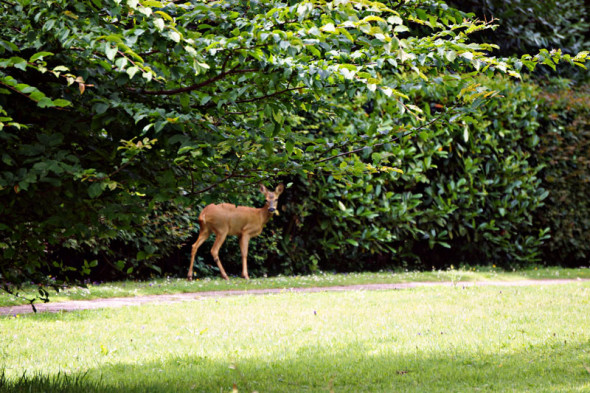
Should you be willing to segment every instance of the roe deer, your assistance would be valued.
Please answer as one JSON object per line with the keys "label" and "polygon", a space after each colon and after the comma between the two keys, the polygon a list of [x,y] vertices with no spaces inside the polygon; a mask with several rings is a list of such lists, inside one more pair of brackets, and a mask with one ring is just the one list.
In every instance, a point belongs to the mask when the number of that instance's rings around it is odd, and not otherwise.
{"label": "roe deer", "polygon": [[272,192],[268,191],[265,186],[260,184],[260,192],[264,194],[266,199],[266,204],[261,208],[238,206],[229,203],[215,204],[208,204],[199,215],[200,232],[197,240],[192,247],[190,264],[188,274],[188,280],[192,280],[194,261],[198,249],[209,237],[214,232],[215,240],[210,252],[220,271],[222,277],[227,280],[229,279],[219,259],[219,251],[228,234],[239,236],[239,242],[242,258],[242,277],[249,280],[247,265],[248,244],[250,239],[260,234],[264,226],[273,214],[279,214],[277,209],[278,199],[285,187],[281,184]]}

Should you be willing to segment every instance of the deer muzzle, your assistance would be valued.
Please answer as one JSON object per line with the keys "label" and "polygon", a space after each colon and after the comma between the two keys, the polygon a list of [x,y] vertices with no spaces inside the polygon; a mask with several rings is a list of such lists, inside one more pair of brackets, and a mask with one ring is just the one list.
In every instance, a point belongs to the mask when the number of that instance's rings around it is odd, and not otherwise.
{"label": "deer muzzle", "polygon": [[271,204],[268,209],[268,210],[271,215],[275,214],[273,215],[279,215],[279,212],[274,205]]}

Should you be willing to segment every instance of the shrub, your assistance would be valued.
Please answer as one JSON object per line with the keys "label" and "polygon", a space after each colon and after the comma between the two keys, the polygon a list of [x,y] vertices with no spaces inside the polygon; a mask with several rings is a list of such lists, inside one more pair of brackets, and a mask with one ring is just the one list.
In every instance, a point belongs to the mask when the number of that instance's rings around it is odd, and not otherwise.
{"label": "shrub", "polygon": [[528,53],[535,53],[544,48],[562,48],[568,53],[576,53],[586,49],[590,37],[589,33],[590,25],[588,18],[590,14],[590,5],[582,0],[567,0],[563,1],[551,0],[544,1],[528,0],[463,0],[447,2],[452,6],[466,12],[473,12],[477,18],[484,20],[494,20],[501,26],[494,31],[482,32],[478,38],[486,42],[494,42],[500,46],[500,55],[507,56]]}
{"label": "shrub", "polygon": [[538,151],[537,158],[544,166],[541,176],[543,180],[543,185],[549,192],[545,208],[537,212],[535,219],[537,226],[547,226],[551,228],[551,239],[543,246],[543,256],[546,263],[573,266],[587,263],[590,255],[590,86],[585,86],[575,90],[564,88],[551,92],[543,92],[539,97],[541,130],[540,128],[541,142]]}
{"label": "shrub", "polygon": [[[505,79],[481,81],[504,97],[475,108],[470,114],[459,114],[423,129],[412,138],[403,138],[397,143],[385,144],[380,152],[366,151],[357,156],[344,157],[339,165],[355,166],[356,160],[369,161],[378,153],[379,159],[388,158],[392,166],[403,169],[403,174],[389,170],[359,174],[356,182],[347,182],[330,175],[318,175],[296,181],[291,193],[300,194],[287,208],[290,219],[286,227],[282,250],[289,264],[301,270],[307,260],[312,262],[302,270],[314,270],[319,259],[321,269],[348,270],[365,270],[402,267],[417,268],[443,267],[452,264],[494,263],[500,265],[519,265],[540,261],[540,248],[547,236],[547,229],[533,225],[533,218],[548,194],[541,186],[541,179],[537,176],[542,167],[532,154],[539,145],[536,96],[539,90],[532,85],[513,83]],[[460,93],[461,86],[440,86],[433,88],[416,88],[414,101],[420,103],[423,112],[446,106],[451,99]],[[379,110],[387,103],[376,103],[376,110],[366,121],[381,121],[380,127],[387,127],[386,113]],[[347,130],[353,133],[368,129],[368,125]],[[407,114],[399,123],[412,121]],[[351,135],[352,140],[360,135]]]}

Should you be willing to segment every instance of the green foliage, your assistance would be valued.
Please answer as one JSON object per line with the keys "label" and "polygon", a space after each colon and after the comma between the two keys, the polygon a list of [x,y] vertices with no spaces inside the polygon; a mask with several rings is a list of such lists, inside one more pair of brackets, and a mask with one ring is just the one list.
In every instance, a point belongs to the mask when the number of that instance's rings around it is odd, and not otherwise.
{"label": "green foliage", "polygon": [[541,138],[536,159],[545,166],[541,174],[544,186],[550,193],[545,203],[546,207],[537,213],[535,218],[538,226],[547,226],[551,228],[551,240],[543,247],[545,261],[557,262],[564,265],[586,264],[590,255],[590,202],[588,196],[590,192],[590,90],[587,85],[573,90],[567,86],[554,92],[543,92],[539,97],[541,129],[539,133]]}
{"label": "green foliage", "polygon": [[570,53],[576,53],[587,48],[589,37],[590,24],[588,17],[590,10],[589,6],[582,0],[568,0],[564,1],[550,0],[541,2],[532,0],[468,0],[459,2],[450,1],[449,3],[466,12],[473,12],[477,17],[488,20],[497,19],[501,27],[493,32],[484,33],[488,39],[493,35],[495,44],[499,45],[503,55],[521,54],[534,52],[544,48],[567,48]]}
{"label": "green foliage", "polygon": [[[493,42],[499,46],[498,53],[503,56],[510,56],[536,52],[544,48],[561,48],[567,53],[576,53],[583,50],[587,50],[590,44],[590,3],[580,0],[567,0],[563,1],[551,0],[546,1],[526,0],[468,0],[464,1],[452,1],[448,3],[464,11],[472,13],[482,20],[495,20],[500,27],[492,31],[484,31],[473,38],[477,41]],[[588,72],[577,68],[560,67],[555,73],[565,77],[588,78]],[[552,70],[545,68],[541,70],[544,74]]]}
{"label": "green foliage", "polygon": [[[570,64],[585,63],[588,53],[563,55],[559,50],[513,59],[499,59],[489,55],[495,44],[470,42],[470,35],[494,28],[491,24],[474,20],[438,1],[400,3],[391,9],[384,3],[364,1],[287,1],[248,2],[233,0],[220,2],[126,1],[110,0],[34,2],[19,0],[0,4],[0,254],[0,282],[41,281],[48,273],[74,269],[76,274],[104,268],[131,274],[143,266],[152,266],[191,234],[196,206],[223,199],[242,203],[250,185],[260,182],[276,183],[279,177],[304,178],[315,175],[351,182],[363,174],[392,171],[386,156],[338,158],[396,143],[402,132],[417,132],[436,119],[419,103],[414,88],[449,85],[459,93],[445,104],[467,113],[491,97],[485,89],[473,87],[476,74],[506,74],[519,78],[518,70],[561,61]],[[357,105],[368,100],[382,101],[390,128],[379,128],[376,117],[367,124]],[[407,176],[421,176],[430,164],[426,161],[414,170],[406,169]],[[372,238],[386,233],[368,234],[366,240],[372,249]],[[444,155],[427,151],[424,160]],[[368,125],[361,134],[350,127]]]}
{"label": "green foliage", "polygon": [[[306,195],[302,200],[288,203],[292,221],[286,233],[285,257],[301,262],[319,251],[323,268],[338,269],[394,268],[407,266],[440,267],[462,263],[490,263],[512,266],[539,261],[541,243],[547,238],[547,229],[533,225],[533,214],[541,208],[548,193],[540,185],[542,180],[538,176],[541,167],[531,155],[539,143],[535,94],[537,90],[533,85],[513,84],[506,79],[484,80],[468,89],[476,96],[478,91],[503,97],[488,101],[487,105],[470,109],[449,108],[453,96],[468,94],[465,89],[450,85],[430,87],[415,79],[412,98],[426,116],[438,117],[439,121],[421,128],[414,136],[401,137],[397,143],[386,143],[377,149],[341,158],[341,166],[350,167],[359,162],[386,162],[404,172],[377,168],[373,171],[358,174],[351,180],[330,176],[318,176],[305,181],[297,193]],[[368,129],[373,124],[386,128],[396,123],[412,123],[412,115],[395,119],[388,117],[387,101],[376,100],[372,115],[365,117],[365,125],[350,129],[352,139],[357,129]]]}

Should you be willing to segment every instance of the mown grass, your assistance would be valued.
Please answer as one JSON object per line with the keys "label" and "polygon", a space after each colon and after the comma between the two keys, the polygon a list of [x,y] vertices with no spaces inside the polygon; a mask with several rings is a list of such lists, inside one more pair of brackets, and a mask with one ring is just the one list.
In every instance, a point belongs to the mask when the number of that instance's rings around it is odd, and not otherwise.
{"label": "mown grass", "polygon": [[[492,267],[477,267],[479,268],[438,270],[423,272],[411,272],[405,271],[370,273],[331,274],[325,273],[303,276],[282,276],[263,278],[255,278],[248,281],[235,277],[228,282],[219,278],[203,278],[190,282],[183,278],[163,278],[146,281],[129,281],[102,283],[90,283],[85,287],[74,286],[62,289],[58,292],[50,291],[50,298],[52,302],[72,300],[87,300],[100,298],[129,297],[147,295],[185,293],[224,290],[246,290],[251,289],[323,287],[365,284],[398,283],[424,281],[428,282],[459,281],[506,281],[528,279],[569,278],[581,278],[590,279],[590,268],[573,269],[538,267],[515,271],[505,271]],[[22,290],[19,297],[0,292],[0,306],[11,306],[29,303],[24,299],[34,297],[38,288],[30,286]]]}
{"label": "mown grass", "polygon": [[241,392],[589,392],[590,385],[590,282],[581,281],[567,284],[526,287],[428,287],[391,291],[356,291],[337,293],[283,293],[274,295],[209,298],[189,302],[52,314],[42,314],[0,318],[0,353],[1,365],[0,392],[45,391],[128,392],[230,392],[234,389]]}

